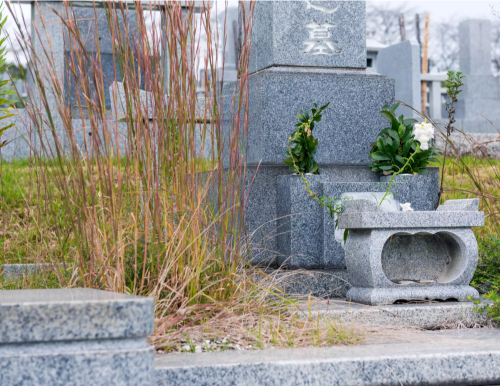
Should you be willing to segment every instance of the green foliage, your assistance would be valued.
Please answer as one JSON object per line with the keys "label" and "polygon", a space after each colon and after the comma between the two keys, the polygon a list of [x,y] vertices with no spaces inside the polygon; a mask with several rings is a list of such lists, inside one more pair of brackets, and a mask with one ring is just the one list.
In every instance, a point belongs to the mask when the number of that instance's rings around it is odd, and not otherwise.
{"label": "green foliage", "polygon": [[[318,202],[321,207],[329,210],[332,220],[335,214],[340,214],[343,209],[343,201],[350,198],[335,199],[327,196],[319,197],[312,191],[304,173],[319,174],[318,166],[313,156],[314,156],[318,142],[312,135],[312,131],[314,127],[314,122],[321,122],[321,112],[328,107],[329,103],[318,109],[316,103],[314,103],[311,118],[307,111],[302,111],[297,117],[300,122],[296,124],[297,130],[289,137],[287,147],[289,151],[285,154],[290,156],[284,162],[290,166],[290,170],[300,175],[311,198]],[[290,145],[291,142],[295,143],[294,149]],[[335,225],[337,227],[337,219]]]}
{"label": "green foliage", "polygon": [[[8,85],[10,82],[9,78],[8,80],[0,80],[0,105],[10,104],[16,102],[16,100],[9,99],[7,96],[16,94],[16,92],[12,90],[12,87]],[[0,41],[0,72],[6,71],[4,70],[10,66],[6,62],[7,53],[7,49],[5,45],[6,41],[6,37],[3,37]],[[3,114],[0,117],[0,121],[16,115],[11,113],[8,109],[4,108],[0,108],[0,114]],[[7,17],[3,17],[1,9],[0,12],[0,36],[7,20]],[[0,123],[0,138],[6,130],[15,125],[12,123],[3,127]],[[7,141],[0,142],[0,147],[6,146]]]}
{"label": "green foliage", "polygon": [[[284,154],[289,157],[284,160],[284,163],[288,165],[290,170],[297,173],[296,168],[302,173],[319,174],[319,166],[314,158],[318,144],[318,140],[311,135],[316,123],[321,121],[322,115],[322,111],[326,109],[330,103],[318,108],[316,103],[314,103],[310,116],[308,111],[303,110],[296,116],[299,121],[296,125],[296,130],[293,132],[288,141],[288,151]],[[290,147],[290,143],[294,143],[294,147]]]}
{"label": "green foliage", "polygon": [[465,78],[461,71],[457,71],[449,70],[447,73],[448,78],[444,82],[444,86],[447,90],[446,91],[452,102],[457,102],[457,95],[461,92],[460,87],[464,85],[461,79]]}
{"label": "green foliage", "polygon": [[405,119],[403,115],[397,117],[395,111],[400,103],[396,103],[391,109],[388,105],[384,106],[381,112],[382,116],[389,121],[390,126],[381,131],[376,141],[372,145],[370,156],[374,161],[370,165],[373,172],[377,172],[381,171],[385,174],[417,173],[424,174],[428,174],[427,166],[432,162],[438,162],[435,156],[439,155],[438,149],[432,148],[422,151],[418,147],[419,143],[414,139],[413,130],[413,125],[418,121],[414,119]]}
{"label": "green foliage", "polygon": [[478,307],[474,307],[474,311],[481,313],[487,313],[495,322],[500,322],[500,295],[493,290],[483,295],[484,301],[482,302],[479,300],[474,300],[474,305],[475,303]]}
{"label": "green foliage", "polygon": [[487,313],[495,322],[500,322],[500,239],[494,236],[489,236],[479,240],[479,262],[471,284],[473,287],[477,288],[479,292],[483,294],[484,302],[475,301],[476,306],[475,311],[482,313]]}
{"label": "green foliage", "polygon": [[482,293],[486,293],[494,290],[500,293],[500,239],[494,236],[488,236],[478,240],[479,254],[479,259],[476,271],[472,280],[471,285],[476,288]]}

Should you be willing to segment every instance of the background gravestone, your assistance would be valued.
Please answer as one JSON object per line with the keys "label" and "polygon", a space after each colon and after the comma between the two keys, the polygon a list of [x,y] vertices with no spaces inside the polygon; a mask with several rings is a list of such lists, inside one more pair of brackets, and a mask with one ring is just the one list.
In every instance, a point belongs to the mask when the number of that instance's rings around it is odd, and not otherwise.
{"label": "background gravestone", "polygon": [[[420,75],[421,71],[420,60],[420,46],[416,43],[408,40],[385,48],[378,51],[377,60],[377,72],[384,74],[391,78],[395,79],[395,98],[417,109],[420,109],[421,101],[421,84]],[[416,117],[419,115],[409,108],[401,105],[397,110],[397,116],[402,114],[406,117]]]}
{"label": "background gravestone", "polygon": [[484,114],[489,120],[496,120],[500,119],[500,109],[498,109],[500,102],[500,86],[497,80],[493,76],[491,70],[491,59],[490,55],[491,45],[491,24],[489,20],[467,20],[459,23],[459,39],[460,43],[459,56],[459,68],[465,75],[463,91],[460,95],[459,101],[456,107],[456,117],[464,120],[460,122],[466,129],[469,125],[468,120],[485,121],[480,114]]}

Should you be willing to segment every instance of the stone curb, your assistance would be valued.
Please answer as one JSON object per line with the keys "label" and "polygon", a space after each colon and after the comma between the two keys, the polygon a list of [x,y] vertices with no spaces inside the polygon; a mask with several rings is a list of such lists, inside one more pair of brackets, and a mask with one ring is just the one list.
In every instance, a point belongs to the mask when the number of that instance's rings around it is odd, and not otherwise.
{"label": "stone curb", "polygon": [[500,381],[500,329],[484,331],[471,330],[451,333],[443,333],[432,343],[405,343],[342,347],[269,350],[246,352],[221,352],[217,353],[163,355],[155,357],[155,375],[158,386],[168,386],[195,384],[212,385],[344,385],[438,385],[449,384],[472,385],[493,384]]}

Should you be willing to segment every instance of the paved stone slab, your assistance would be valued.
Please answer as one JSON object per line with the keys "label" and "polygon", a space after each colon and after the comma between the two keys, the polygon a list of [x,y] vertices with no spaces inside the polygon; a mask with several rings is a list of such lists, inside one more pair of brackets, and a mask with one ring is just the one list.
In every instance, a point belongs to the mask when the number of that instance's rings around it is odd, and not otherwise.
{"label": "paved stone slab", "polygon": [[449,384],[472,385],[494,384],[500,382],[500,330],[477,331],[473,330],[450,333],[432,333],[435,338],[433,343],[395,343],[344,347],[268,350],[248,352],[228,352],[197,354],[160,355],[155,358],[156,381],[158,386],[170,386],[192,384],[217,385],[224,384],[251,385],[354,385],[438,385]]}
{"label": "paved stone slab", "polygon": [[[492,323],[487,314],[473,311],[478,306],[471,302],[432,302],[412,304],[398,304],[375,306],[354,303],[341,299],[331,299],[327,301],[314,302],[311,308],[312,315],[332,316],[346,323],[356,322],[361,324],[382,325],[416,326],[426,329],[437,329],[442,328],[487,326]],[[305,304],[301,308],[307,316],[309,305]]]}

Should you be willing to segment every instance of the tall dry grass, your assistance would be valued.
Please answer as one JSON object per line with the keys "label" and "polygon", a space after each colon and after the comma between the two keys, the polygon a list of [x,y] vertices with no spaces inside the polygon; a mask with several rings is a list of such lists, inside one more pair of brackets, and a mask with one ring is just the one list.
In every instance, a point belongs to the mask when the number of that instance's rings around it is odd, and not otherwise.
{"label": "tall dry grass", "polygon": [[[71,3],[65,2],[34,21],[32,35],[21,32],[29,29],[26,21],[12,16],[22,27],[17,38],[29,62],[28,73],[32,80],[25,112],[31,131],[28,141],[31,145],[31,183],[36,185],[40,205],[29,208],[28,215],[35,219],[37,241],[30,252],[41,263],[52,265],[57,287],[80,286],[154,297],[156,301],[157,339],[176,336],[191,326],[229,314],[262,307],[266,295],[257,292],[240,251],[243,236],[245,163],[243,153],[248,127],[248,66],[254,2],[244,4],[237,86],[230,106],[222,106],[223,73],[219,68],[226,43],[227,21],[213,19],[215,3],[205,2],[197,9],[194,2],[152,2],[148,4],[138,1],[131,6],[121,2],[104,2],[108,31],[102,31],[98,19],[98,4],[93,4],[93,17],[79,20]],[[100,44],[109,33],[115,75],[113,79],[106,79]],[[119,96],[117,86],[112,88],[111,97],[115,106],[123,105],[122,114],[104,102],[108,84],[119,79],[123,85],[123,97]],[[66,54],[64,67],[56,60],[60,42],[53,33],[55,26],[63,29]],[[205,68],[204,90],[207,97],[199,104],[197,96],[200,60]],[[149,32],[144,18],[162,8],[160,24],[152,16],[153,28]],[[223,119],[231,123],[231,142],[223,140]],[[197,137],[209,142],[210,154],[204,154]],[[50,7],[41,2],[35,5],[38,9]],[[223,111],[231,111],[231,117],[223,117]],[[225,165],[221,155],[230,154]]]}

